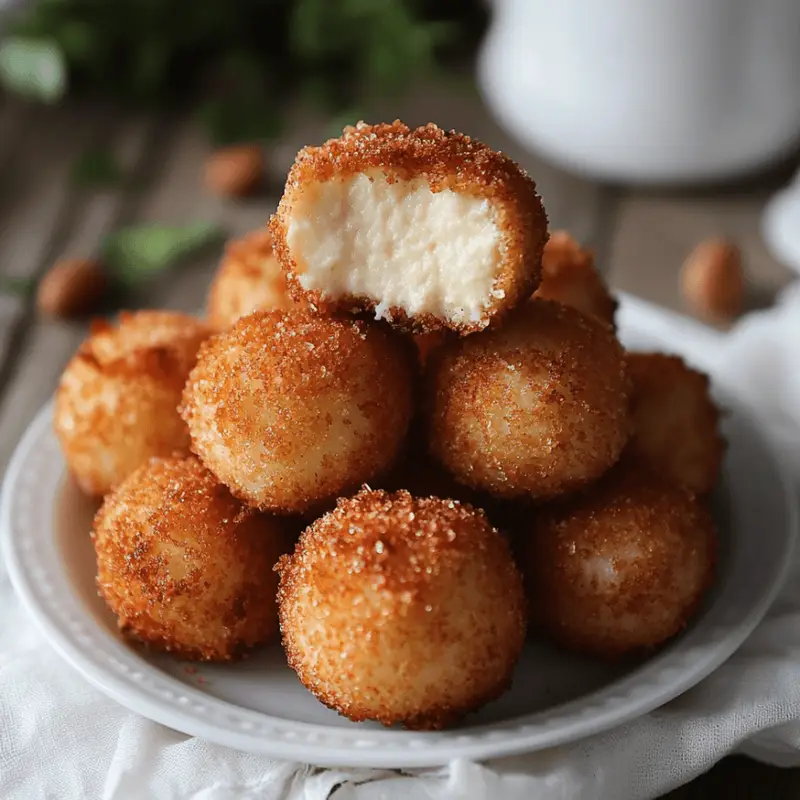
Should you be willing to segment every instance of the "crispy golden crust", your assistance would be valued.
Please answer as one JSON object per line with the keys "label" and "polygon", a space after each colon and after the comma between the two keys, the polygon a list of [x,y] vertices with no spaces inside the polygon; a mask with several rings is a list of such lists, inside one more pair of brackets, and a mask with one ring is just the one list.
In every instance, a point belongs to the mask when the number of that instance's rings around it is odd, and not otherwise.
{"label": "crispy golden crust", "polygon": [[330,139],[321,146],[307,146],[299,152],[288,176],[283,196],[270,224],[276,254],[288,276],[289,290],[297,298],[306,298],[312,308],[321,310],[372,311],[381,299],[354,296],[326,297],[321,291],[305,291],[296,278],[301,269],[287,243],[286,235],[294,201],[310,184],[349,177],[370,170],[380,170],[391,182],[425,178],[434,193],[447,189],[485,199],[495,207],[497,223],[503,235],[502,260],[485,313],[478,322],[455,325],[430,314],[409,316],[403,308],[389,308],[384,317],[394,326],[418,333],[454,328],[465,334],[480,330],[499,321],[506,313],[528,297],[539,283],[543,247],[547,239],[547,217],[533,181],[513,160],[481,143],[455,131],[444,131],[432,123],[413,130],[398,120],[389,124],[347,126],[339,138]]}
{"label": "crispy golden crust", "polygon": [[621,347],[609,325],[554,301],[534,299],[501,328],[444,344],[435,352],[427,367],[426,408],[431,453],[461,482],[500,498],[548,498],[577,489],[595,480],[617,460],[629,435],[628,397],[629,385]]}
{"label": "crispy golden crust", "polygon": [[189,432],[177,412],[184,384],[195,361],[200,345],[211,333],[202,322],[183,314],[163,311],[141,311],[135,313],[121,312],[117,326],[101,320],[93,324],[91,334],[82,344],[62,375],[56,395],[54,425],[67,463],[81,488],[88,494],[102,496],[152,456],[167,456],[177,451],[189,452]]}
{"label": "crispy golden crust", "polygon": [[483,513],[453,501],[413,498],[410,494],[363,490],[353,498],[340,500],[335,510],[315,522],[302,535],[293,555],[282,558],[276,568],[280,573],[279,608],[282,636],[288,660],[306,687],[325,704],[352,720],[371,720],[418,729],[441,729],[505,691],[523,644],[525,632],[524,595],[521,579],[504,540],[489,524]]}
{"label": "crispy golden crust", "polygon": [[542,263],[542,280],[533,297],[555,300],[598,318],[614,326],[618,303],[610,293],[595,265],[593,252],[582,248],[567,231],[557,231],[552,233],[544,249]]}
{"label": "crispy golden crust", "polygon": [[713,578],[717,537],[709,512],[685,489],[655,475],[643,464],[627,457],[597,484],[580,494],[538,510],[522,546],[521,564],[526,575],[532,620],[559,643],[568,648],[606,659],[635,654],[656,646],[678,633],[692,616]]}
{"label": "crispy golden crust", "polygon": [[633,430],[630,446],[631,451],[648,462],[660,474],[685,486],[700,496],[709,493],[717,482],[726,445],[719,432],[719,411],[710,395],[710,384],[707,376],[687,366],[680,357],[656,353],[629,353],[626,357],[633,388],[631,407]]}
{"label": "crispy golden crust", "polygon": [[238,657],[277,634],[276,592],[277,582],[272,568],[279,557],[291,547],[291,538],[283,523],[243,507],[195,458],[154,459],[137,470],[115,491],[107,496],[95,519],[93,536],[97,559],[99,592],[117,617],[122,633],[149,646],[190,660],[228,661]]}
{"label": "crispy golden crust", "polygon": [[191,433],[193,450],[232,492],[250,505],[281,513],[305,513],[388,472],[401,452],[414,409],[416,357],[411,343],[382,324],[311,316],[299,311],[288,313],[258,311],[238,321],[231,330],[212,338],[204,347],[186,386],[182,411]]}
{"label": "crispy golden crust", "polygon": [[209,291],[207,303],[207,321],[216,330],[226,330],[240,318],[258,309],[271,310],[289,310],[294,303],[288,295],[285,276],[273,252],[271,234],[264,228],[249,233],[242,238],[231,240],[226,246],[224,255]]}

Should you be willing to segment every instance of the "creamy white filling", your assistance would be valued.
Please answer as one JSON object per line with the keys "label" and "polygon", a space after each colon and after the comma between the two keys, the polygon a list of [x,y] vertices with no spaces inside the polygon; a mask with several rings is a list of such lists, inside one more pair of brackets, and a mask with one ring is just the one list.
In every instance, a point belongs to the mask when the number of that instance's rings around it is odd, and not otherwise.
{"label": "creamy white filling", "polygon": [[297,279],[306,290],[317,290],[334,299],[346,295],[364,295],[376,303],[376,317],[382,318],[391,307],[399,307],[411,315],[430,314],[457,323],[478,322],[491,301],[503,293],[492,290],[501,258],[500,249],[502,238],[489,201],[447,189],[434,193],[425,179],[389,183],[381,172],[311,185],[295,201],[287,230],[287,240],[298,266]]}

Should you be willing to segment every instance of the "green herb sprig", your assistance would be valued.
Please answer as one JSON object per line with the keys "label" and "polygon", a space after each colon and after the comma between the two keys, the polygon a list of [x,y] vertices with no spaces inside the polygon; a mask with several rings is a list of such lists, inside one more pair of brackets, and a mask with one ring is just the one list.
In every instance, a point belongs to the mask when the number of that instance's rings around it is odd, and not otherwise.
{"label": "green herb sprig", "polygon": [[9,91],[45,102],[55,102],[71,92],[86,91],[141,105],[166,105],[198,97],[198,116],[215,143],[270,139],[279,134],[287,101],[300,98],[334,116],[355,107],[363,96],[397,94],[418,78],[440,67],[442,58],[474,43],[482,30],[485,14],[481,0],[207,0],[192,3],[176,0],[35,0],[10,21],[6,37],[0,44],[0,84]]}

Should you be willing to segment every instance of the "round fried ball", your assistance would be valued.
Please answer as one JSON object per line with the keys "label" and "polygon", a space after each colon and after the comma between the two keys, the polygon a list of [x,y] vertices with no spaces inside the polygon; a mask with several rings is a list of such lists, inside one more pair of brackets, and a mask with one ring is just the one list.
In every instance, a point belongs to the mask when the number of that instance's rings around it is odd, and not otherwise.
{"label": "round fried ball", "polygon": [[718,479],[725,446],[718,429],[719,411],[710,395],[708,376],[689,367],[679,357],[657,353],[628,353],[627,358],[628,370],[632,383],[631,413],[633,428],[630,445],[631,451],[650,463],[655,470],[702,496],[709,493]]}
{"label": "round fried ball", "polygon": [[607,659],[633,654],[657,646],[679,632],[696,609],[713,577],[717,535],[707,510],[686,489],[656,475],[639,462],[627,459],[585,492],[539,510],[525,540],[521,561],[528,583],[531,618],[555,641],[570,649]]}
{"label": "round fried ball", "polygon": [[533,180],[507,156],[456,131],[445,131],[431,123],[413,130],[398,120],[389,124],[347,126],[340,137],[300,150],[290,171],[282,197],[270,224],[276,253],[288,275],[289,291],[322,311],[359,309],[414,333],[448,328],[467,334],[495,323],[528,297],[539,283],[542,249],[547,237],[547,217]]}
{"label": "round fried ball", "polygon": [[234,494],[253,506],[282,513],[302,513],[389,472],[402,449],[413,411],[415,355],[409,342],[385,326],[361,321],[308,316],[301,312],[261,312],[242,318],[231,330],[216,337],[203,348],[185,390],[183,412],[191,433],[193,450]]}
{"label": "round fried ball", "polygon": [[141,311],[134,313],[122,313],[116,326],[102,321],[94,323],[91,333],[68,364],[61,378],[55,401],[54,427],[67,463],[78,484],[88,495],[103,496],[150,457],[189,451],[189,432],[177,410],[185,382],[195,362],[200,345],[211,333],[202,322],[186,315],[167,311]]}
{"label": "round fried ball", "polygon": [[152,460],[137,470],[115,491],[107,496],[95,520],[93,536],[97,558],[99,592],[118,619],[121,632],[156,649],[168,651],[188,660],[229,661],[276,635],[278,629],[276,600],[277,580],[273,568],[279,556],[291,549],[291,540],[282,522],[244,507],[194,457]]}
{"label": "round fried ball", "polygon": [[288,310],[294,303],[287,294],[286,279],[273,252],[271,236],[266,228],[249,233],[243,238],[230,241],[226,246],[225,253],[210,289],[207,304],[207,318],[210,325],[217,330],[225,330],[240,318],[258,309]]}
{"label": "round fried ball", "polygon": [[610,293],[602,277],[596,268],[593,253],[581,247],[567,231],[557,231],[552,234],[543,251],[542,270],[542,280],[533,297],[555,300],[614,325],[617,302]]}
{"label": "round fried ball", "polygon": [[340,500],[335,510],[316,521],[302,535],[293,555],[280,560],[279,614],[284,645],[290,664],[306,687],[324,703],[353,721],[376,720],[386,725],[399,724],[412,729],[439,729],[500,695],[507,688],[525,636],[525,600],[522,581],[504,539],[491,527],[483,513],[465,505],[435,498],[415,499],[408,493],[363,490],[353,498]]}
{"label": "round fried ball", "polygon": [[427,409],[431,452],[463,483],[502,498],[550,498],[592,482],[617,461],[629,434],[628,401],[629,387],[622,350],[610,326],[569,307],[549,300],[534,299],[501,328],[443,344],[429,362]]}

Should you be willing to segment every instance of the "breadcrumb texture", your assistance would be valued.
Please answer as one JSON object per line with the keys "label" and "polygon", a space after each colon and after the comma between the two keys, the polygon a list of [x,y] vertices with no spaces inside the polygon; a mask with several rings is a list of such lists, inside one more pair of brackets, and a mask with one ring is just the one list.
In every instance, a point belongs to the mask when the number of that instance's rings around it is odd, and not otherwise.
{"label": "breadcrumb texture", "polygon": [[[460,133],[444,131],[432,123],[413,130],[398,120],[390,124],[369,125],[362,122],[345,129],[341,137],[301,149],[289,174],[282,199],[270,224],[276,253],[287,273],[291,293],[321,310],[373,311],[396,326],[420,333],[449,327],[464,333],[482,330],[528,297],[539,283],[542,251],[547,238],[547,217],[533,181],[513,160]],[[304,208],[310,196],[328,182],[344,182],[362,175],[371,182],[384,181],[390,186],[409,181],[409,191],[426,187],[434,194],[447,192],[484,201],[499,235],[492,256],[492,274],[478,317],[456,313],[445,315],[388,304],[385,297],[360,294],[357,286],[343,293],[332,293],[324,286],[305,289],[302,284],[309,267],[287,241],[296,208]],[[447,281],[439,274],[453,264],[439,264],[418,282],[442,287],[436,299],[443,307],[458,306],[456,297],[487,265],[485,259],[475,259],[472,269],[461,270],[456,280]],[[386,247],[387,258],[405,246],[409,238],[417,235],[426,218],[416,223],[394,226],[389,215],[370,220],[371,225],[360,225],[358,235],[391,237]],[[431,240],[424,252],[434,252],[438,246],[447,247],[446,237],[461,221],[457,212],[441,228],[441,241]],[[426,256],[421,252],[406,269],[417,269]],[[477,246],[477,228],[469,241],[463,247]],[[416,284],[408,289],[426,289]]]}
{"label": "breadcrumb texture", "polygon": [[582,248],[574,238],[566,231],[557,231],[552,233],[544,249],[542,264],[542,282],[533,297],[555,300],[614,325],[618,303],[611,294],[596,267],[592,251]]}
{"label": "breadcrumb texture", "polygon": [[311,316],[300,311],[288,313],[258,311],[238,321],[231,330],[215,337],[205,345],[186,386],[182,411],[190,429],[193,450],[230,490],[244,501],[263,510],[285,513],[305,513],[390,471],[401,452],[413,412],[417,366],[413,344],[383,324]]}
{"label": "breadcrumb texture", "polygon": [[500,695],[508,686],[525,637],[525,601],[522,580],[503,537],[492,528],[483,513],[454,501],[414,498],[408,493],[363,490],[353,498],[340,500],[336,508],[305,529],[292,555],[280,559],[279,612],[283,641],[290,665],[319,700],[353,721],[372,720],[419,730],[443,728]]}
{"label": "breadcrumb texture", "polygon": [[710,382],[706,375],[687,366],[680,357],[658,353],[628,353],[627,357],[628,369],[633,385],[631,408],[633,431],[630,447],[633,452],[648,462],[659,473],[685,486],[698,495],[708,494],[716,485],[725,451],[725,443],[719,431],[719,411],[710,394]]}
{"label": "breadcrumb texture", "polygon": [[187,315],[168,311],[139,311],[134,313],[122,312],[116,325],[101,321],[95,322],[88,337],[68,364],[60,380],[55,402],[54,427],[67,463],[78,484],[88,495],[103,496],[152,456],[166,457],[177,451],[189,453],[189,432],[177,410],[185,382],[195,362],[200,345],[212,333],[205,324]]}
{"label": "breadcrumb texture", "polygon": [[254,231],[239,239],[231,240],[226,246],[224,255],[210,289],[207,302],[207,321],[216,330],[226,330],[240,318],[256,310],[289,310],[294,303],[288,295],[285,276],[273,252],[271,234],[266,228]]}
{"label": "breadcrumb texture", "polygon": [[539,510],[523,547],[521,561],[527,577],[532,619],[560,645],[605,659],[639,654],[668,640],[686,626],[713,579],[717,537],[709,512],[686,489],[654,474],[644,464],[627,457],[595,486],[562,502]]}
{"label": "breadcrumb texture", "polygon": [[576,490],[600,477],[619,457],[629,435],[628,397],[629,387],[623,352],[610,326],[567,306],[548,300],[534,299],[501,328],[445,343],[429,358],[426,403],[431,453],[462,483],[500,498],[545,499]]}
{"label": "breadcrumb texture", "polygon": [[193,457],[178,459],[154,459],[134,472],[117,490],[106,498],[95,520],[93,537],[97,558],[99,592],[117,617],[122,633],[155,649],[167,651],[187,660],[229,661],[276,636],[278,630],[276,596],[277,580],[273,568],[278,558],[291,548],[291,539],[282,522],[244,507]]}

